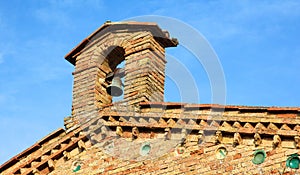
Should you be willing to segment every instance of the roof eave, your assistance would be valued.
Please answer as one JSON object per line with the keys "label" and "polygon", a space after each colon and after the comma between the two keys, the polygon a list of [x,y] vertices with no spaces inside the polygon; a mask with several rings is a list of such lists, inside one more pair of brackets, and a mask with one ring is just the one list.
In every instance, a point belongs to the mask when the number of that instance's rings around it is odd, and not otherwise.
{"label": "roof eave", "polygon": [[[65,55],[65,59],[71,63],[71,64],[75,65],[76,61],[76,58],[81,52],[89,43],[94,36],[104,29],[109,26],[116,25],[142,25],[156,27],[158,28],[161,34],[158,38],[160,38],[160,36],[164,36],[164,34],[163,32],[156,23],[148,22],[106,22],[95,31],[83,40],[67,54]],[[167,47],[174,47],[178,45],[178,43],[177,39],[172,38],[172,39],[166,37],[165,36],[164,41],[161,42],[167,43]]]}

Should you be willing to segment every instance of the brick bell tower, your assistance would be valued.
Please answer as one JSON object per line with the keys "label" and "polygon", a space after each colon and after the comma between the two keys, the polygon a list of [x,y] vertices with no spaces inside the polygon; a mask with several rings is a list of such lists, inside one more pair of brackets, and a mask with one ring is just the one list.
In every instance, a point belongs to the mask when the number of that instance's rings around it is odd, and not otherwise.
{"label": "brick bell tower", "polygon": [[[75,66],[75,70],[73,73],[74,79],[72,109],[72,116],[78,119],[82,119],[96,114],[99,109],[112,103],[112,93],[119,93],[116,88],[108,89],[116,92],[111,92],[107,89],[116,83],[113,78],[124,77],[124,83],[118,82],[118,86],[124,85],[124,99],[121,101],[129,105],[135,105],[141,102],[164,102],[164,96],[165,68],[166,61],[165,56],[165,47],[176,47],[178,43],[176,39],[169,38],[169,33],[160,29],[156,23],[134,22],[112,22],[108,21],[93,33],[85,39],[65,56],[65,59]],[[116,67],[125,60],[125,66],[122,70]]]}

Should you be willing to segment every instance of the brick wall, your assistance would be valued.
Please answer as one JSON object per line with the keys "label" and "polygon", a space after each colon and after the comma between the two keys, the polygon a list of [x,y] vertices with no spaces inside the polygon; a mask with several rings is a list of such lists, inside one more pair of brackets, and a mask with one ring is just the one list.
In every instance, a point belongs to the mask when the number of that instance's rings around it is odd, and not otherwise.
{"label": "brick wall", "polygon": [[[102,110],[99,117],[96,122],[84,130],[88,133],[93,133],[99,127],[99,122],[108,127],[106,137],[94,137],[89,139],[86,143],[92,146],[81,153],[76,155],[69,161],[57,166],[55,170],[51,174],[72,174],[71,164],[76,160],[80,160],[82,166],[78,173],[85,174],[182,174],[226,174],[230,175],[235,174],[287,174],[294,174],[296,170],[286,167],[286,160],[291,154],[300,153],[295,140],[295,136],[298,136],[300,120],[299,109],[281,108],[281,111],[272,108],[227,106],[222,113],[217,112],[213,105],[189,105],[165,103],[152,103],[152,105],[141,105],[139,109],[131,110],[125,106],[122,108],[109,107]],[[255,165],[252,161],[256,150],[262,150],[266,152],[266,157],[263,163]],[[146,156],[140,155],[140,149],[145,142],[151,144],[151,152]],[[223,160],[217,156],[218,149],[223,147],[228,151]],[[170,128],[171,132],[171,136],[170,140],[164,140],[165,128]],[[135,126],[139,129],[139,134],[136,139],[132,139],[132,130]],[[121,137],[116,137],[116,126],[123,127],[123,132]],[[183,144],[180,143],[183,128],[188,131]],[[275,135],[280,136],[280,143],[274,147],[274,143],[276,142]],[[255,133],[260,135],[260,142],[256,144]],[[221,140],[217,136],[217,131],[221,132]],[[199,136],[204,133],[204,137]],[[236,140],[237,144],[233,144]]]}
{"label": "brick wall", "polygon": [[[282,108],[223,106],[224,112],[215,112],[221,106],[209,105],[197,105],[162,103],[147,104],[143,103],[136,108],[129,108],[125,105],[117,108],[115,106],[107,107],[100,111],[96,117],[67,133],[60,129],[50,134],[0,167],[0,175],[23,174],[37,175],[46,174],[155,174],[255,174],[295,174],[295,170],[286,167],[286,160],[292,154],[296,153],[300,154],[299,147],[299,141],[300,121],[300,108]],[[266,154],[265,161],[261,164],[257,165],[252,162],[255,150],[264,150]],[[149,154],[145,155],[140,154],[141,147],[147,142],[151,147]],[[225,147],[227,151],[223,160],[216,154],[219,147]],[[188,130],[184,141],[181,145],[182,129]],[[170,128],[171,134],[170,139],[165,139],[166,128]],[[132,138],[134,127],[139,131],[136,138]],[[78,172],[73,172],[75,163],[81,166]],[[259,134],[261,141],[256,144],[255,134]],[[122,128],[122,134],[117,135],[117,126]],[[280,136],[280,143],[274,147],[274,143],[278,142],[276,135]],[[104,134],[102,130],[103,125],[107,128]],[[238,144],[234,144],[236,139]]]}
{"label": "brick wall", "polygon": [[226,147],[228,151],[226,158],[222,160],[218,160],[215,155],[215,152],[219,145],[215,145],[211,143],[203,144],[202,146],[198,146],[196,142],[188,142],[189,146],[184,146],[184,153],[180,154],[174,149],[157,159],[140,161],[128,161],[111,156],[96,147],[83,152],[75,156],[73,160],[67,161],[63,164],[57,164],[56,169],[50,174],[73,174],[71,166],[74,160],[80,160],[82,166],[78,174],[148,174],[193,174],[197,175],[202,174],[209,174],[213,175],[218,174],[226,174],[230,175],[235,174],[267,174],[265,175],[274,174],[294,174],[290,168],[285,169],[285,162],[288,156],[292,152],[300,152],[296,150],[292,151],[289,149],[283,148],[285,149],[274,150],[270,147],[263,147],[267,154],[267,157],[264,163],[257,165],[252,163],[254,148],[250,146],[239,146],[233,149],[232,145],[221,145]]}
{"label": "brick wall", "polygon": [[[204,105],[163,102],[165,71],[164,48],[179,44],[168,37],[156,24],[128,22],[125,23],[106,23],[68,54],[65,58],[75,65],[73,95],[72,115],[64,119],[66,130],[58,129],[0,166],[0,175],[23,174],[29,175],[58,174],[152,174],[234,174],[238,175],[245,174],[295,174],[295,170],[286,166],[286,161],[289,156],[296,153],[300,154],[300,108],[255,107],[241,106]],[[124,101],[112,104],[112,98],[106,91],[108,84],[105,80],[106,76],[111,72],[125,59],[125,78]],[[262,149],[266,154],[265,160],[260,164],[253,164],[254,152]],[[147,145],[146,153],[141,151]]]}
{"label": "brick wall", "polygon": [[73,97],[72,116],[76,118],[85,120],[96,115],[97,110],[108,104],[112,103],[112,97],[105,91],[109,84],[105,80],[108,73],[113,72],[118,64],[125,60],[125,75],[124,102],[133,105],[143,101],[163,101],[164,97],[165,65],[165,47],[176,46],[176,44],[168,44],[163,40],[169,40],[165,32],[162,32],[155,24],[154,26],[158,33],[150,30],[153,25],[148,25],[137,23],[130,24],[126,23],[122,24],[113,24],[101,28],[93,35],[84,41],[88,40],[83,49],[78,52],[75,47],[76,52],[69,61],[75,64],[74,78]]}

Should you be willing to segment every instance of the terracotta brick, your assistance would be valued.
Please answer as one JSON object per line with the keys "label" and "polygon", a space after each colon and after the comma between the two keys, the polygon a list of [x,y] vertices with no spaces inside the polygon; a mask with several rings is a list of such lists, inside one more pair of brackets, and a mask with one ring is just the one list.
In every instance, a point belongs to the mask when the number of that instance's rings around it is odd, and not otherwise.
{"label": "terracotta brick", "polygon": [[226,167],[225,171],[228,172],[228,171],[232,171],[234,167],[231,165],[227,167]]}
{"label": "terracotta brick", "polygon": [[296,118],[297,116],[297,114],[277,114],[277,117],[280,118]]}
{"label": "terracotta brick", "polygon": [[238,159],[239,159],[243,156],[242,155],[241,153],[238,153],[233,156],[233,160]]}
{"label": "terracotta brick", "polygon": [[[79,174],[132,174],[136,175],[165,174],[226,174],[260,174],[260,170],[265,174],[278,174],[284,166],[288,155],[298,152],[294,145],[294,136],[300,135],[297,130],[300,125],[299,108],[228,106],[213,104],[192,104],[163,102],[165,74],[165,47],[176,46],[171,39],[162,37],[164,34],[156,24],[127,22],[121,23],[112,23],[108,22],[85,40],[74,50],[67,55],[66,59],[75,65],[73,93],[72,116],[65,119],[66,131],[62,130],[51,134],[16,156],[0,167],[1,174],[31,174],[36,171],[41,174],[73,174],[72,165],[78,161],[82,164]],[[125,78],[124,101],[112,103],[112,97],[106,93],[106,87],[110,84],[104,80],[106,76],[121,60],[125,60],[126,77]],[[253,154],[256,149],[264,149],[267,154],[266,161],[259,165],[252,164]],[[96,137],[101,138],[99,143],[94,143],[90,138],[89,131],[101,130],[102,123],[111,129],[107,132],[107,136],[102,138],[100,133],[95,133]],[[140,156],[141,143],[149,142],[151,146],[151,158]],[[272,139],[275,134],[279,135],[282,142],[281,147],[274,149],[272,145]],[[177,155],[175,147],[169,148],[169,142],[176,141],[176,146],[184,147],[184,153]],[[227,149],[224,159],[217,159],[217,149],[221,146]],[[185,137],[185,142],[181,144],[174,139],[181,139],[181,132],[183,128],[189,130]],[[262,141],[260,145],[253,145],[253,137],[256,132],[261,136]],[[171,128],[172,140],[163,140],[166,127]],[[239,145],[233,146],[234,136],[237,132],[243,138]],[[138,127],[140,132],[137,139],[131,140],[133,127]],[[214,140],[216,131],[221,131],[223,139],[218,144]],[[123,134],[120,138],[116,137],[115,128],[119,126],[123,128]],[[112,152],[107,152],[105,145],[112,142]],[[113,49],[110,53],[108,48],[117,45],[121,47]],[[203,139],[201,144],[197,142],[199,138]],[[86,147],[82,147],[82,143],[86,143]],[[126,139],[126,144],[120,139]],[[293,174],[291,171],[284,174]],[[163,148],[168,148],[165,152]],[[201,132],[204,136],[200,137]],[[162,36],[153,36],[158,34]]]}

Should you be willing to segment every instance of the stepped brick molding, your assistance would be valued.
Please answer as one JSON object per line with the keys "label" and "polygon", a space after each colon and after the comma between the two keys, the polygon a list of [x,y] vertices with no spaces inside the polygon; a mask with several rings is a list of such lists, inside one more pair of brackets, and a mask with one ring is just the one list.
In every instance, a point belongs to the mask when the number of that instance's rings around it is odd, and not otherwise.
{"label": "stepped brick molding", "polygon": [[[300,127],[300,108],[283,108],[236,106],[223,106],[225,111],[221,114],[214,112],[222,106],[218,105],[195,105],[176,103],[144,103],[138,105],[140,109],[133,115],[127,111],[127,105],[123,106],[124,111],[109,106],[98,112],[98,116],[76,128],[69,130],[58,129],[46,137],[7,162],[0,167],[0,173],[5,174],[75,174],[72,169],[74,163],[79,162],[81,166],[78,174],[198,174],[293,174],[291,169],[286,167],[286,160],[291,154],[300,153],[294,138],[299,136]],[[145,143],[150,143],[151,149],[158,147],[167,147],[171,140],[177,142],[180,138],[183,128],[188,131],[183,144],[179,144],[157,158],[140,160],[125,160],[120,158],[125,152],[129,158],[134,159],[134,153]],[[103,144],[113,141],[119,150],[115,155],[107,154],[104,147],[99,147],[99,143],[93,145],[93,139],[99,139],[101,133],[95,134],[91,140],[85,131],[98,130],[102,127],[99,121],[109,128],[106,138],[101,140]],[[255,165],[252,161],[255,150],[264,150],[267,157],[261,165]],[[122,139],[131,139],[133,128],[138,128],[137,138],[131,141],[129,146],[122,144]],[[217,150],[221,147],[226,148],[227,153],[224,159],[218,159]],[[165,131],[166,127],[170,129],[171,134],[170,141],[164,140]],[[280,136],[280,145],[274,147],[274,136]],[[259,145],[255,144],[255,134],[259,134],[261,141]],[[219,142],[215,142],[217,132],[222,133],[222,138]],[[117,127],[122,128],[122,136],[118,138]],[[234,144],[237,132],[239,136],[239,144]],[[156,139],[161,139],[161,142],[152,142]],[[150,155],[160,153],[150,151]],[[163,115],[157,117],[158,113]]]}
{"label": "stepped brick molding", "polygon": [[[292,107],[224,106],[215,104],[192,104],[163,102],[164,89],[165,47],[174,47],[179,43],[174,39],[170,39],[168,33],[162,30],[155,23],[127,22],[107,22],[85,39],[64,57],[75,66],[72,115],[64,119],[65,129],[59,128],[0,166],[0,175],[36,175],[51,174],[55,175],[68,174],[95,174],[114,175],[191,174],[227,175],[258,174],[282,174],[286,175],[295,174],[296,170],[291,168],[297,165],[297,154],[300,154],[300,107]],[[119,64],[125,60],[125,67],[124,100],[112,103],[112,98],[106,91],[108,84],[106,80],[107,76],[116,70]],[[289,164],[293,157],[293,166]]]}

